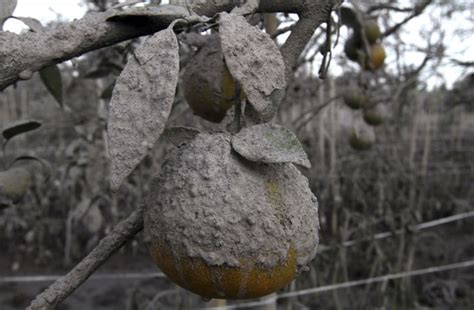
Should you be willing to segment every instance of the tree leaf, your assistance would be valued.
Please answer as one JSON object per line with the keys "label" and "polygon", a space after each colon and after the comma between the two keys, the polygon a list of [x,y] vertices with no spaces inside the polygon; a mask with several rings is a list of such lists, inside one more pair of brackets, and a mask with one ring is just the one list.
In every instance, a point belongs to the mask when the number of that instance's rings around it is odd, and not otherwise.
{"label": "tree leaf", "polygon": [[134,57],[130,57],[124,69],[118,78],[111,98],[108,129],[109,150],[111,163],[111,174],[110,179],[111,189],[115,191],[123,181],[148,153],[164,130],[173,102],[179,74],[179,52],[177,39],[171,27],[153,35],[138,47]]}
{"label": "tree leaf", "polygon": [[301,144],[295,134],[288,129],[275,124],[267,123],[246,128],[242,130],[237,134],[233,136],[231,141],[233,149],[239,154],[248,160],[253,161],[267,163],[291,163],[300,165],[307,168],[311,167],[308,157]]}
{"label": "tree leaf", "polygon": [[171,128],[166,128],[163,133],[163,136],[171,143],[176,146],[178,146],[184,143],[188,143],[194,139],[196,135],[197,135],[201,132],[200,131],[194,128],[184,127],[169,127]]}
{"label": "tree leaf", "polygon": [[254,108],[262,117],[264,121],[267,121],[273,116],[286,88],[285,71],[285,66],[283,58],[278,48],[269,35],[252,26],[241,16],[224,12],[220,14],[219,27],[222,49],[227,66],[231,74],[241,85],[249,101]]}
{"label": "tree leaf", "polygon": [[0,6],[0,32],[3,28],[3,24],[7,18],[11,16],[13,13],[17,5],[17,0],[2,0]]}
{"label": "tree leaf", "polygon": [[361,27],[360,21],[358,15],[358,14],[353,8],[346,6],[341,6],[340,9],[340,13],[341,23],[349,27],[356,29],[360,29]]}
{"label": "tree leaf", "polygon": [[63,106],[63,95],[62,80],[61,73],[57,65],[51,65],[40,70],[39,73],[44,85],[57,101],[62,108]]}
{"label": "tree leaf", "polygon": [[184,7],[172,5],[152,6],[139,7],[135,7],[131,8],[121,11],[112,11],[112,14],[106,18],[107,21],[114,22],[123,22],[130,23],[136,25],[146,25],[154,22],[163,23],[163,19],[170,18],[170,21],[180,18],[186,18],[190,16],[188,10]]}
{"label": "tree leaf", "polygon": [[8,126],[2,130],[2,135],[7,142],[9,140],[17,135],[32,131],[38,128],[42,125],[40,122],[32,120],[23,120],[16,122]]}
{"label": "tree leaf", "polygon": [[28,17],[11,17],[18,20],[19,20],[29,27],[31,31],[35,32],[40,33],[44,32],[44,28],[40,21],[36,19]]}

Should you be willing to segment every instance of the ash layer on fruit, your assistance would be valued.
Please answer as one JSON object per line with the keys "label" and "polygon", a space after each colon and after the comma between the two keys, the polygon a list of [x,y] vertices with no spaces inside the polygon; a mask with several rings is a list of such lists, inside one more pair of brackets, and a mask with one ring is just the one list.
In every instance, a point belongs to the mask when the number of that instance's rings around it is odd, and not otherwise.
{"label": "ash layer on fruit", "polygon": [[152,182],[145,212],[145,234],[153,249],[163,247],[172,251],[175,257],[185,255],[211,266],[223,266],[227,268],[239,268],[246,264],[252,264],[255,268],[270,269],[287,264],[293,251],[296,253],[296,266],[302,267],[308,264],[315,255],[318,242],[318,206],[316,197],[310,191],[307,179],[291,164],[267,164],[252,162],[244,159],[231,150],[229,134],[200,134],[191,143],[176,149],[167,156],[160,172]]}

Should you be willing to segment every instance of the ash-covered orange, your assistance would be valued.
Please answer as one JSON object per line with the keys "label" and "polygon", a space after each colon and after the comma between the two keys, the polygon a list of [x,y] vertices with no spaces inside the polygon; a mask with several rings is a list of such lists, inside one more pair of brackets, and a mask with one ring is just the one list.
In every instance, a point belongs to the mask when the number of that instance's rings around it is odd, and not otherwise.
{"label": "ash-covered orange", "polygon": [[184,288],[208,298],[237,299],[254,298],[275,292],[287,285],[315,257],[318,240],[318,201],[309,188],[307,179],[290,163],[270,164],[250,161],[237,154],[231,147],[231,135],[223,133],[213,134],[199,134],[192,141],[173,150],[166,157],[159,173],[152,180],[146,200],[144,216],[144,232],[155,262],[168,277]]}
{"label": "ash-covered orange", "polygon": [[385,61],[386,55],[384,47],[381,44],[377,43],[372,45],[371,45],[370,49],[371,55],[370,59],[366,59],[364,66],[365,69],[371,69],[376,70],[382,67]]}

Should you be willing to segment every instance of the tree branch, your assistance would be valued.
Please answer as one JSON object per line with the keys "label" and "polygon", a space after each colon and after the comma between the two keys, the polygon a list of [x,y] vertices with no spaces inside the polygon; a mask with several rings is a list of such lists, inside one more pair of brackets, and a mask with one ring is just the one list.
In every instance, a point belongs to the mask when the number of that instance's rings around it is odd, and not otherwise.
{"label": "tree branch", "polygon": [[278,29],[273,33],[271,34],[271,38],[274,39],[278,37],[280,35],[285,33],[289,31],[292,31],[296,23],[290,25],[289,26]]}
{"label": "tree branch", "polygon": [[404,7],[398,7],[393,5],[387,4],[378,4],[369,7],[366,13],[369,14],[379,10],[388,10],[398,12],[409,12],[413,10],[413,8],[409,7],[402,8]]}
{"label": "tree branch", "polygon": [[457,65],[459,66],[466,67],[474,67],[474,61],[464,61],[453,58],[450,58],[451,62],[452,62]]}
{"label": "tree branch", "polygon": [[67,24],[61,25],[52,30],[41,33],[29,32],[18,35],[10,32],[0,32],[0,90],[20,79],[29,79],[33,73],[46,66],[65,61],[93,50],[112,45],[129,39],[151,34],[165,28],[175,19],[185,17],[174,15],[163,15],[152,23],[138,25],[129,23],[109,22],[105,20],[111,15],[112,11],[102,13],[88,13],[81,19]]}
{"label": "tree branch", "polygon": [[[327,101],[320,105],[316,107],[311,107],[311,111],[303,112],[299,115],[301,116],[293,122],[295,127],[296,127],[295,131],[298,132],[303,129],[306,124],[307,124],[315,117],[326,107],[333,102],[341,98],[341,96],[336,96],[327,100]],[[312,114],[307,114],[310,113]],[[300,122],[299,124],[297,123]]]}
{"label": "tree branch", "polygon": [[[174,20],[189,17],[188,11],[174,10],[175,6],[159,6],[163,13],[148,19],[136,18],[137,23],[111,22],[106,19],[118,11],[111,10],[103,13],[88,13],[83,18],[42,33],[29,32],[18,35],[10,32],[0,32],[0,91],[20,79],[29,79],[33,73],[46,66],[65,61],[94,50],[134,38],[152,34],[165,28]],[[315,0],[310,2],[303,0],[292,1],[280,0],[261,0],[257,12],[280,12],[305,14],[308,18],[298,28],[308,29],[318,26],[328,7],[332,7],[341,0]],[[209,1],[199,0],[190,5],[190,9],[195,13],[205,16],[212,16],[224,10],[228,11],[238,4],[239,0]],[[296,41],[294,37],[290,42],[297,41],[298,47],[302,45],[307,34]],[[300,49],[295,47],[287,49],[292,56]],[[317,8],[327,8],[322,11]],[[312,17],[312,22],[308,21]]]}
{"label": "tree branch", "polygon": [[382,35],[382,37],[386,37],[389,36],[400,29],[403,25],[407,23],[414,18],[422,14],[425,9],[434,1],[432,0],[422,0],[424,1],[419,4],[417,4],[413,9],[413,13],[408,16],[400,22],[394,25],[390,28],[385,31]]}
{"label": "tree branch", "polygon": [[287,40],[281,49],[281,52],[285,61],[287,77],[289,79],[299,57],[319,25],[327,20],[327,17],[333,9],[340,5],[341,1],[337,0],[331,1],[321,1],[316,6],[317,0],[310,4],[309,3],[307,9],[299,14],[300,19],[296,24]]}
{"label": "tree branch", "polygon": [[68,273],[63,277],[57,280],[44,291],[35,298],[27,309],[30,310],[40,310],[53,309],[67,297],[86,280],[91,275],[119,248],[129,239],[133,238],[143,227],[143,207],[140,207],[135,211],[126,219],[120,222],[110,234],[101,240],[101,242],[77,265]]}

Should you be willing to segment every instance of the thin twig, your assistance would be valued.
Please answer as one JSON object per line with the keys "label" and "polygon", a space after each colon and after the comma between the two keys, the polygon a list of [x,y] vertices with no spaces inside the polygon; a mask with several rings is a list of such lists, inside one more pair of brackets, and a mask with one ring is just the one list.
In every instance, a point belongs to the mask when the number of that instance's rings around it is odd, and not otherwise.
{"label": "thin twig", "polygon": [[418,16],[423,13],[423,11],[434,1],[432,0],[425,0],[424,2],[418,5],[417,4],[413,10],[413,13],[408,16],[399,23],[396,24],[390,28],[385,31],[382,35],[382,37],[386,37],[392,34],[400,29],[401,27],[412,19]]}
{"label": "thin twig", "polygon": [[314,108],[311,113],[306,119],[302,120],[300,124],[296,126],[296,132],[300,131],[302,128],[316,116],[326,107],[334,101],[340,98],[340,96],[336,96],[334,97],[327,100],[327,101],[320,105]]}
{"label": "thin twig", "polygon": [[454,58],[450,58],[451,62],[459,66],[468,67],[474,67],[474,61],[462,61]]}
{"label": "thin twig", "polygon": [[127,218],[119,223],[112,232],[108,235],[77,265],[66,275],[55,282],[35,298],[27,309],[30,310],[40,310],[53,309],[67,297],[96,271],[103,263],[107,261],[110,256],[128,240],[134,237],[143,227],[143,207],[140,207]]}
{"label": "thin twig", "polygon": [[[327,72],[329,68],[330,60],[332,58],[331,51],[331,37],[332,31],[331,16],[331,12],[329,12],[327,18],[327,20],[326,25],[327,23],[326,32],[326,39],[324,44],[324,48],[323,59],[320,66],[318,73],[320,79],[324,79],[326,76]],[[329,56],[329,61],[328,59]]]}
{"label": "thin twig", "polygon": [[290,25],[289,26],[278,29],[273,33],[271,34],[271,38],[274,39],[280,35],[285,33],[289,31],[292,31],[296,23],[294,23]]}
{"label": "thin twig", "polygon": [[375,5],[368,8],[367,13],[368,14],[370,14],[376,11],[381,10],[388,10],[398,12],[409,12],[413,10],[413,8],[409,7],[411,8],[406,7],[406,8],[401,7],[397,7],[389,4],[378,4],[380,5]]}

